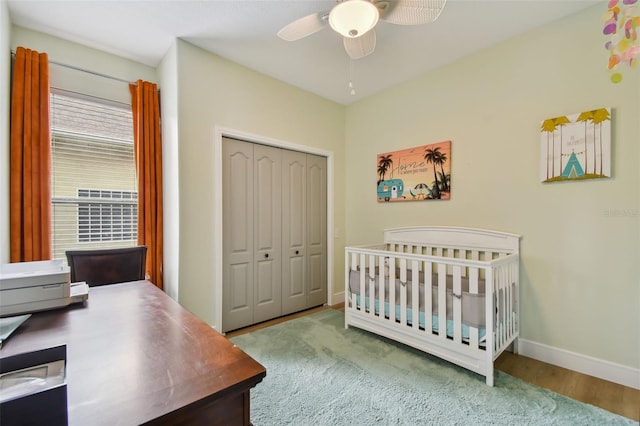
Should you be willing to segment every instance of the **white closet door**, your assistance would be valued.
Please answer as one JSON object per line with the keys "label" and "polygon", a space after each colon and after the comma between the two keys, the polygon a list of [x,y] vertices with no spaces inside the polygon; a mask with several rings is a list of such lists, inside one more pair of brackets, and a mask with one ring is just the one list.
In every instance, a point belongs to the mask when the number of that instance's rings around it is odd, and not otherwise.
{"label": "white closet door", "polygon": [[253,145],[225,138],[222,145],[223,201],[223,309],[222,328],[224,332],[253,324],[254,286],[253,254],[254,246],[254,215],[254,195],[253,190],[254,180]]}
{"label": "white closet door", "polygon": [[327,298],[327,215],[327,169],[325,157],[246,142],[223,138],[222,150],[223,224],[223,304],[222,331],[233,330],[323,304]]}
{"label": "white closet door", "polygon": [[281,196],[282,192],[282,166],[280,149],[256,144],[254,148],[254,234],[255,278],[254,323],[260,322],[280,316],[282,309],[281,282],[282,249],[281,236],[282,206]]}
{"label": "white closet door", "polygon": [[306,202],[307,236],[306,245],[307,267],[307,307],[312,307],[324,304],[327,300],[327,201],[327,163],[325,157],[308,154],[307,159]]}
{"label": "white closet door", "polygon": [[283,248],[282,279],[282,291],[283,315],[302,310],[307,307],[306,262],[306,154],[298,152],[283,150],[282,155],[283,164],[282,171],[282,240]]}

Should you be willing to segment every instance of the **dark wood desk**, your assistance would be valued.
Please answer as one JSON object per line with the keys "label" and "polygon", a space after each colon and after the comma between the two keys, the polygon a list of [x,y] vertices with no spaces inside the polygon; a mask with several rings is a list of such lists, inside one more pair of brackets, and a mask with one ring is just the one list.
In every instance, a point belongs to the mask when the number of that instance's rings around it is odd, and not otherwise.
{"label": "dark wood desk", "polygon": [[149,282],[139,281],[91,288],[86,305],[33,314],[3,345],[0,351],[1,357],[63,344],[67,344],[67,372],[68,412],[70,425],[113,425],[164,424],[249,425],[249,391],[266,376],[265,368]]}

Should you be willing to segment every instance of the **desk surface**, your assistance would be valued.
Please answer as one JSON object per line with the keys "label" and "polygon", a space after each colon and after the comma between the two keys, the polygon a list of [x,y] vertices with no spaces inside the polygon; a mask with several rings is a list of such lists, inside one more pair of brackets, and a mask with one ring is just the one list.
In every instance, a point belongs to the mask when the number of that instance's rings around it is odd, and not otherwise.
{"label": "desk surface", "polygon": [[266,375],[265,368],[242,351],[204,322],[182,307],[158,288],[146,281],[91,287],[87,304],[34,314],[5,342],[0,350],[1,357],[63,344],[67,344],[67,372],[68,412],[70,425],[107,424],[139,424],[155,420],[168,420],[176,413],[198,409],[245,391],[259,383]]}

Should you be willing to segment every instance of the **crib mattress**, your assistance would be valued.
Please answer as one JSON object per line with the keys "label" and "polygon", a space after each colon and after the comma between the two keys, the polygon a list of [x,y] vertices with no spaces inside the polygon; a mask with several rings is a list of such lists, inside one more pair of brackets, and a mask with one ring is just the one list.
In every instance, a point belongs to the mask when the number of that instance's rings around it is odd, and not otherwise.
{"label": "crib mattress", "polygon": [[[449,338],[453,338],[454,332],[454,324],[452,319],[447,319],[446,324],[446,334]],[[463,323],[462,326],[462,340],[466,342],[469,340],[470,332],[470,326]],[[432,332],[437,333],[439,332],[439,317],[436,315],[432,315]],[[424,329],[426,324],[425,319],[425,312],[420,309],[418,319],[420,328]],[[407,306],[407,325],[413,325],[413,309]],[[478,328],[478,334],[479,342],[484,342],[486,339],[486,328]],[[384,304],[384,313],[385,317],[389,317],[390,312],[389,309],[390,304],[386,301]],[[376,314],[380,314],[380,303],[378,299],[375,299],[374,308]],[[396,304],[395,311],[395,318],[399,319],[401,315],[400,306]],[[365,309],[369,310],[370,306],[369,297],[365,297]],[[360,296],[356,295],[356,304],[360,306]]]}
{"label": "crib mattress", "polygon": [[[461,277],[462,324],[466,327],[485,328],[485,279],[478,279],[478,293],[469,293],[469,281],[467,277]],[[396,311],[399,312],[400,296],[401,288],[406,286],[407,296],[407,309],[410,310],[413,305],[412,272],[408,269],[406,282],[402,283],[399,278],[395,278],[395,291]],[[453,319],[453,276],[447,274],[446,281],[446,316],[448,321]],[[438,274],[433,272],[431,295],[432,304],[431,311],[437,319],[438,307]],[[349,291],[353,294],[360,296],[360,271],[351,269],[349,279]],[[425,309],[424,282],[424,273],[419,271],[419,293],[418,304],[420,313],[424,316]],[[376,268],[374,281],[375,291],[374,296],[377,305],[380,295],[380,277]],[[389,276],[384,276],[384,295],[385,305],[389,304]],[[365,269],[365,300],[369,299],[369,271]],[[399,271],[396,271],[396,277],[400,277]],[[395,314],[398,319],[400,314]],[[412,317],[408,312],[407,316]],[[384,308],[386,313],[388,308]]]}

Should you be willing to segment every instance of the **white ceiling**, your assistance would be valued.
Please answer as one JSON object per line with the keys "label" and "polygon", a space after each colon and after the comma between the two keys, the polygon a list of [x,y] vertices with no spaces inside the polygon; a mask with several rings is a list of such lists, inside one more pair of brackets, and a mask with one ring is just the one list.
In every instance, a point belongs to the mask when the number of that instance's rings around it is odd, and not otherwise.
{"label": "white ceiling", "polygon": [[336,1],[330,0],[110,0],[8,0],[11,21],[16,25],[42,32],[105,51],[156,67],[175,39],[179,38],[237,63],[337,102],[346,105],[413,78],[501,41],[594,5],[598,0],[449,0],[436,23],[414,26],[398,26],[382,21],[377,24],[377,43],[375,53],[352,63],[353,78],[356,94],[351,96],[348,89],[350,61],[342,46],[342,39],[329,28],[298,41],[286,42],[276,36],[277,31],[293,20],[318,11],[330,10]]}

